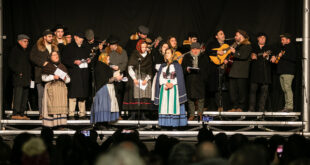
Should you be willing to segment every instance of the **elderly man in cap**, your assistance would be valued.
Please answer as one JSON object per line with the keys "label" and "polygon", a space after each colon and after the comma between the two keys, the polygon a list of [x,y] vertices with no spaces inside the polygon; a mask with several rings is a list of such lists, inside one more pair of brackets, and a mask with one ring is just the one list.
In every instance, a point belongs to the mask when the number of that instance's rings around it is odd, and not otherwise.
{"label": "elderly man in cap", "polygon": [[190,54],[186,54],[183,59],[182,65],[185,76],[185,80],[188,100],[189,116],[189,121],[194,120],[195,112],[195,103],[199,104],[198,105],[198,110],[199,120],[202,120],[205,92],[205,87],[207,76],[207,62],[208,62],[206,58],[207,56],[201,53],[201,45],[197,42],[191,44],[191,49]]}
{"label": "elderly man in cap", "polygon": [[29,89],[31,78],[31,66],[30,62],[29,55],[30,52],[28,48],[29,40],[30,39],[27,35],[23,34],[19,34],[17,38],[17,42],[18,44],[13,48],[11,53],[9,57],[9,67],[11,70],[13,74],[12,76],[13,80],[13,112],[12,119],[29,119],[28,117],[24,116],[24,112],[26,108],[26,104],[27,102]]}
{"label": "elderly man in cap", "polygon": [[147,26],[140,25],[138,28],[138,31],[130,36],[130,39],[128,41],[126,47],[125,45],[125,49],[126,49],[129,56],[130,56],[133,51],[136,50],[136,46],[138,41],[141,39],[145,39],[147,43],[150,43],[151,41],[148,37],[147,39],[149,32],[149,28],[145,27]]}
{"label": "elderly man in cap", "polygon": [[[117,43],[119,42],[118,37],[112,35],[108,37],[107,43],[108,41],[108,46],[105,48],[103,52],[108,54],[107,55],[110,57],[110,65],[113,70],[115,75],[124,73],[127,67],[128,59],[126,50],[125,50]],[[116,97],[119,105],[120,110],[122,110],[123,99],[124,91],[124,84],[121,80],[120,82],[114,82],[115,90]]]}
{"label": "elderly man in cap", "polygon": [[86,100],[89,96],[89,77],[90,71],[88,65],[91,61],[89,57],[89,50],[83,44],[84,37],[84,33],[76,33],[74,36],[74,41],[65,47],[63,51],[63,62],[68,69],[69,74],[71,78],[71,81],[68,86],[69,108],[69,120],[74,119],[76,104],[78,101],[79,115],[80,119],[85,119],[86,111],[86,103],[85,105]]}
{"label": "elderly man in cap", "polygon": [[[235,48],[231,47],[231,52],[233,53],[234,61],[232,64],[231,69],[229,73],[229,83],[230,97],[232,104],[232,108],[229,112],[242,112],[247,106],[246,102],[247,100],[247,85],[249,73],[250,63],[250,54],[252,50],[251,43],[250,43],[248,34],[243,30],[240,29],[236,32],[235,36],[235,40],[237,43],[239,45]],[[227,63],[227,60],[224,62]]]}
{"label": "elderly man in cap", "polygon": [[274,56],[272,56],[271,62],[276,63],[276,61],[278,61],[277,66],[277,72],[280,76],[280,81],[281,87],[284,93],[285,99],[285,106],[283,110],[280,111],[287,112],[292,112],[293,110],[293,100],[292,83],[295,73],[295,67],[297,59],[295,58],[297,57],[296,52],[296,48],[294,44],[291,42],[292,38],[291,34],[287,33],[280,35],[281,38],[281,42],[282,46],[279,52]]}
{"label": "elderly man in cap", "polygon": [[[33,64],[34,62],[35,68],[35,81],[38,92],[38,105],[40,114],[43,114],[42,113],[42,101],[44,90],[41,77],[42,77],[42,68],[47,65],[49,60],[50,54],[54,51],[59,51],[57,45],[53,43],[53,33],[51,30],[47,29],[42,34],[42,36],[32,48],[30,55],[30,59]],[[40,115],[41,120],[43,116]]]}

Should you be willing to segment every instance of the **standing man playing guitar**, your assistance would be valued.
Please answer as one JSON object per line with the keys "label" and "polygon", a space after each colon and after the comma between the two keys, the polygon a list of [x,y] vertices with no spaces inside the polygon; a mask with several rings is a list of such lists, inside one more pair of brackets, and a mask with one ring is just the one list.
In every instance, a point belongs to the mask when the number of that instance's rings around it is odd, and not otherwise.
{"label": "standing man playing guitar", "polygon": [[266,46],[267,36],[265,33],[259,33],[257,36],[257,44],[253,45],[252,44],[253,51],[252,49],[251,59],[250,80],[251,84],[250,85],[249,108],[248,112],[254,112],[256,107],[256,101],[257,89],[260,88],[260,93],[258,106],[258,110],[261,112],[265,111],[265,104],[268,94],[268,85],[271,84],[271,66],[269,60],[269,56],[271,52],[269,46]]}
{"label": "standing man playing guitar", "polygon": [[280,76],[280,81],[281,87],[284,93],[285,99],[285,108],[280,111],[285,112],[292,112],[293,110],[293,97],[292,86],[292,82],[294,78],[295,71],[296,53],[295,47],[293,43],[291,43],[292,36],[290,34],[286,33],[282,35],[279,36],[281,37],[282,49],[278,55],[276,56],[272,56],[271,61],[271,62],[276,63],[278,62],[277,67],[277,72]]}
{"label": "standing man playing guitar", "polygon": [[230,49],[233,54],[234,58],[234,62],[232,64],[231,69],[229,73],[229,84],[230,96],[232,104],[232,109],[228,111],[231,112],[242,112],[246,107],[247,86],[247,82],[248,80],[250,63],[249,59],[251,51],[251,43],[250,43],[248,34],[243,30],[240,29],[236,31],[235,37],[235,41],[236,41],[238,45],[235,50],[235,48],[231,47]]}
{"label": "standing man playing guitar", "polygon": [[[209,58],[207,58],[209,62],[208,63],[208,80],[206,86],[206,94],[205,106],[209,106],[206,104],[210,104],[210,98],[215,98],[216,100],[215,101],[218,107],[218,111],[223,111],[222,96],[222,84],[224,69],[224,64],[216,64]],[[213,57],[218,55],[222,56],[225,52],[222,50],[214,50],[214,48],[218,48],[225,44],[225,35],[223,30],[221,29],[217,29],[214,34],[214,40],[207,45],[206,49],[206,53],[209,57]]]}

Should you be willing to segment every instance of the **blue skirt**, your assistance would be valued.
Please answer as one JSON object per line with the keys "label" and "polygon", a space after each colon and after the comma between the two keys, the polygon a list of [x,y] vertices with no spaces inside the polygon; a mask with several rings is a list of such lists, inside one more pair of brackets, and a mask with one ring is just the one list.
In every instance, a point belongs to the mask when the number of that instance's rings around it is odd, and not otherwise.
{"label": "blue skirt", "polygon": [[187,124],[187,118],[185,110],[185,106],[186,105],[182,104],[180,106],[180,115],[163,115],[159,114],[159,120],[158,122],[159,126],[176,127],[182,126],[186,126]]}
{"label": "blue skirt", "polygon": [[98,90],[93,101],[93,103],[91,109],[91,117],[90,119],[91,123],[105,122],[109,122],[118,120],[119,116],[119,112],[111,112],[111,100],[107,86],[106,84],[105,86],[101,87],[99,91]]}

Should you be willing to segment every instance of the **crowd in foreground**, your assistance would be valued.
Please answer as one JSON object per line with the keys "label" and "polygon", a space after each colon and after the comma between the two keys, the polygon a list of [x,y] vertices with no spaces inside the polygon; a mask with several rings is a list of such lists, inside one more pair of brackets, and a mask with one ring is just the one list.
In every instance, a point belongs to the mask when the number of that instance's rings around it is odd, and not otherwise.
{"label": "crowd in foreground", "polygon": [[72,136],[66,135],[61,135],[54,139],[53,131],[49,128],[43,128],[40,136],[36,136],[28,133],[23,133],[15,137],[13,144],[11,148],[0,136],[0,165],[67,165],[71,164],[78,165],[156,165],[186,165],[190,164],[197,165],[293,165],[310,165],[310,141],[301,135],[294,134],[287,138],[277,135],[275,135],[268,139],[261,137],[251,139],[241,134],[235,134],[229,137],[224,133],[213,135],[212,131],[205,128],[200,129],[197,138],[197,144],[190,142],[182,142],[176,138],[163,135],[158,136],[153,149],[149,150],[146,144],[141,141],[138,130],[132,130],[118,129],[112,136],[108,137],[100,144],[98,139],[103,139],[102,135],[98,136],[97,131],[91,130],[89,136],[85,136],[82,132],[78,131]]}

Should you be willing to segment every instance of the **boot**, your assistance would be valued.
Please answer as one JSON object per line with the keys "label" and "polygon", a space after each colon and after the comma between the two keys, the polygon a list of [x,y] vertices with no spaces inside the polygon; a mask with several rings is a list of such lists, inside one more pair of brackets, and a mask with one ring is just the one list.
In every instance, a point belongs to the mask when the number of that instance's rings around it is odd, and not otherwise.
{"label": "boot", "polygon": [[188,119],[188,121],[193,121],[195,117],[194,116],[190,116]]}
{"label": "boot", "polygon": [[218,107],[218,112],[223,112],[223,107]]}
{"label": "boot", "polygon": [[135,120],[136,118],[136,116],[137,112],[132,112],[129,114],[131,114],[129,118],[127,119],[130,120]]}
{"label": "boot", "polygon": [[69,119],[71,117],[72,118],[73,117],[74,119],[75,112],[76,102],[76,98],[69,98],[69,115],[68,113]]}
{"label": "boot", "polygon": [[203,117],[203,113],[198,113],[199,119],[199,121],[202,121]]}
{"label": "boot", "polygon": [[85,118],[86,112],[86,100],[82,101],[78,101],[79,113],[79,117],[81,118]]}

